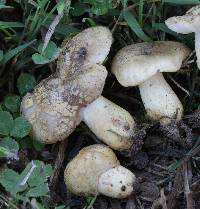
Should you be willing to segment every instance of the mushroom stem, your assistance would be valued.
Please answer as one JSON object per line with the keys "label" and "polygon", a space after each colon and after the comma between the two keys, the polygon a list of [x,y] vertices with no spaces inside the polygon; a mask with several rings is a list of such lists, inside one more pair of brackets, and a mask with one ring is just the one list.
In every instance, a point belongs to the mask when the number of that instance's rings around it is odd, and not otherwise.
{"label": "mushroom stem", "polygon": [[136,134],[136,125],[134,120],[132,116],[125,110],[107,99],[101,96],[94,101],[85,108],[81,109],[81,118],[95,135],[105,143],[115,150],[124,150],[130,148],[133,143],[133,138]]}
{"label": "mushroom stem", "polygon": [[195,35],[195,48],[197,59],[197,65],[200,70],[200,32],[196,32]]}
{"label": "mushroom stem", "polygon": [[157,73],[157,74],[151,77],[151,78],[139,85],[139,88],[142,100],[148,115],[153,119],[155,120],[159,120],[166,117],[172,118],[176,118],[177,121],[181,120],[182,115],[183,111],[183,107],[180,101],[172,89],[166,81],[161,73]]}

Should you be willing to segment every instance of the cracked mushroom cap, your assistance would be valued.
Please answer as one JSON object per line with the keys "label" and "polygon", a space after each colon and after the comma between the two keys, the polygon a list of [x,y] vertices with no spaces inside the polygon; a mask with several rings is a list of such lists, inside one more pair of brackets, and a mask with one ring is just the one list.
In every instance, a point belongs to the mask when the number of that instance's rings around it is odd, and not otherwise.
{"label": "cracked mushroom cap", "polygon": [[63,140],[71,134],[75,128],[81,121],[79,114],[80,109],[90,103],[101,95],[107,74],[105,67],[98,65],[90,65],[84,70],[84,74],[79,75],[76,79],[63,83],[58,77],[54,75],[47,78],[43,80],[37,85],[32,93],[28,93],[23,99],[21,105],[21,110],[22,114],[32,125],[32,130],[31,134],[34,138],[42,143],[50,144],[59,141]]}
{"label": "cracked mushroom cap", "polygon": [[58,59],[57,68],[61,78],[63,79],[70,78],[71,76],[75,77],[76,76],[82,72],[83,66],[90,64],[102,64],[108,54],[109,53],[112,42],[112,35],[109,29],[105,27],[101,26],[96,26],[98,27],[92,27],[82,31],[82,32],[70,39],[64,41],[61,47],[63,49],[62,50]]}
{"label": "cracked mushroom cap", "polygon": [[121,49],[115,56],[112,63],[112,71],[121,85],[126,87],[131,86],[135,86],[140,84],[147,80],[154,75],[159,72],[175,72],[179,70],[181,66],[183,60],[190,54],[191,50],[187,47],[181,43],[177,42],[169,41],[157,41],[153,42],[149,42],[139,43],[127,46]]}
{"label": "cracked mushroom cap", "polygon": [[181,16],[171,17],[166,20],[165,23],[169,29],[170,28],[173,32],[174,31],[178,33],[186,34],[194,32],[200,32],[200,5],[193,7],[189,10],[187,11],[185,15]]}
{"label": "cracked mushroom cap", "polygon": [[132,193],[133,189],[133,184],[136,178],[134,174],[125,168],[121,166],[115,154],[109,147],[102,145],[95,144],[87,147],[83,148],[75,158],[70,161],[66,168],[64,172],[64,177],[67,188],[73,193],[77,195],[84,196],[100,194],[115,198],[124,198],[128,196]]}

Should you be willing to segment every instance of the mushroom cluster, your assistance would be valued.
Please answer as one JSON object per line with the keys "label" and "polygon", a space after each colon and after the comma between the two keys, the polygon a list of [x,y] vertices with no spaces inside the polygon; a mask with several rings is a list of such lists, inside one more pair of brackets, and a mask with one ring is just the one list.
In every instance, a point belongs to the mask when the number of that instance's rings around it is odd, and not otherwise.
{"label": "mushroom cluster", "polygon": [[[43,143],[50,144],[63,140],[72,133],[75,128],[81,121],[80,112],[81,108],[85,107],[101,95],[107,74],[106,68],[100,64],[103,62],[102,53],[105,58],[109,52],[112,40],[112,37],[109,30],[104,27],[97,27],[95,28],[87,29],[83,36],[86,36],[90,42],[77,46],[76,42],[73,42],[76,36],[68,42],[69,47],[65,48],[66,53],[74,48],[70,55],[62,57],[63,53],[62,51],[61,57],[66,64],[66,68],[70,68],[71,75],[64,74],[67,70],[62,71],[64,67],[58,64],[59,69],[58,72],[43,80],[35,87],[32,93],[28,93],[23,99],[21,106],[22,115],[32,124],[32,128],[31,135],[37,140]],[[88,51],[83,51],[92,46],[90,45],[98,45],[99,41],[103,48],[100,58],[95,60],[100,63],[89,63],[84,65],[83,62],[91,57]],[[92,53],[93,58],[99,57],[99,52],[97,51]],[[102,42],[96,39],[100,35]],[[79,64],[82,65],[79,69]]]}
{"label": "mushroom cluster", "polygon": [[68,189],[74,194],[83,196],[94,195],[100,194],[115,198],[125,198],[129,196],[133,192],[133,188],[136,178],[134,174],[127,169],[121,166],[115,154],[109,147],[102,145],[95,144],[87,147],[83,148],[76,157],[69,162],[64,172],[64,179]]}
{"label": "mushroom cluster", "polygon": [[[43,143],[49,144],[63,140],[69,136],[82,120],[98,138],[109,146],[95,144],[84,148],[68,163],[64,172],[64,179],[68,189],[74,194],[86,196],[100,194],[119,199],[128,197],[133,191],[136,178],[134,174],[120,164],[115,154],[110,148],[120,151],[128,149],[133,145],[137,131],[136,124],[132,116],[125,110],[102,96],[103,89],[107,75],[107,69],[102,65],[108,54],[112,43],[112,34],[106,27],[96,26],[85,30],[70,39],[64,40],[61,53],[58,59],[56,73],[41,81],[34,89],[32,93],[28,93],[23,99],[21,106],[22,115],[32,124],[32,137]],[[183,107],[179,99],[164,78],[162,72],[177,72],[181,67],[183,61],[187,58],[191,51],[188,47],[181,43],[170,41],[155,41],[150,43],[138,43],[127,46],[121,49],[114,57],[111,68],[112,72],[116,77],[120,84],[126,87],[131,86],[139,86],[141,97],[145,108],[150,118],[161,122],[166,125],[171,121],[167,119],[175,119],[177,122],[181,120],[183,113]],[[199,44],[200,36],[197,28],[200,17],[200,7],[198,6],[188,11],[183,17],[176,17],[168,19],[166,23],[168,27],[177,32],[186,33],[195,32],[198,66],[200,66],[200,49]]]}
{"label": "mushroom cluster", "polygon": [[130,148],[133,143],[133,139],[137,131],[135,122],[133,118],[127,111],[100,95],[101,95],[107,74],[105,67],[102,64],[109,52],[112,42],[112,37],[111,32],[105,27],[100,26],[87,29],[70,39],[63,42],[62,47],[62,51],[58,60],[57,73],[44,80],[36,87],[32,93],[28,93],[23,99],[21,107],[22,113],[25,117],[32,125],[32,137],[43,143],[49,144],[63,140],[70,135],[80,122],[84,121],[97,137],[112,148],[118,150],[122,150]]}

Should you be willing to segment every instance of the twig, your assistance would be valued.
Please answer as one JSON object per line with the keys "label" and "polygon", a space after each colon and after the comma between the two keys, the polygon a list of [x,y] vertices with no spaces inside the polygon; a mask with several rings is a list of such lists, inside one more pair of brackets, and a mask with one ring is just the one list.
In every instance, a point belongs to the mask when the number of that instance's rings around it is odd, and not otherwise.
{"label": "twig", "polygon": [[189,97],[190,95],[189,91],[184,88],[171,77],[172,76],[168,74],[168,76],[173,83],[174,81],[174,84],[184,92],[185,92]]}
{"label": "twig", "polygon": [[24,186],[27,182],[35,168],[37,167],[33,161],[31,162],[32,166],[27,174],[20,183],[19,185],[22,186]]}
{"label": "twig", "polygon": [[0,203],[2,198],[3,202],[2,203],[7,206],[11,206],[16,209],[20,209],[8,199],[2,195],[0,193]]}
{"label": "twig", "polygon": [[[63,9],[63,11],[57,15],[56,16],[53,21],[49,27],[44,39],[44,44],[42,50],[43,51],[44,51],[48,44],[54,32],[56,27],[64,15],[65,11],[65,9]],[[71,3],[71,0],[66,0],[65,3],[67,12],[69,12],[70,7]]]}
{"label": "twig", "polygon": [[53,174],[50,179],[50,187],[52,187],[54,189],[56,185],[62,164],[64,160],[65,155],[65,151],[67,147],[68,141],[68,139],[64,139],[66,140],[60,142],[58,146],[59,146],[58,151],[57,157],[55,161],[55,167],[53,173]]}
{"label": "twig", "polygon": [[194,209],[194,202],[190,188],[189,184],[190,178],[189,180],[188,169],[188,164],[186,161],[183,165],[183,170],[184,182],[184,186],[185,192],[184,192],[186,197],[187,205],[187,209]]}
{"label": "twig", "polygon": [[160,192],[161,196],[161,199],[160,199],[162,203],[163,209],[168,209],[167,205],[167,201],[166,197],[164,193],[164,188],[162,188]]}

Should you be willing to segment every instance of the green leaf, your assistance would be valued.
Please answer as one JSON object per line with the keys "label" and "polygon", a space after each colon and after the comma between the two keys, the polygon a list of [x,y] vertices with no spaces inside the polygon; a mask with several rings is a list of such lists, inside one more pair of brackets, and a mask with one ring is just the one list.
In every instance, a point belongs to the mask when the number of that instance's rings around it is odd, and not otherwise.
{"label": "green leaf", "polygon": [[22,117],[19,117],[14,120],[14,124],[13,129],[12,128],[10,135],[11,133],[11,136],[18,138],[22,138],[28,135],[31,129],[31,125],[26,119]]}
{"label": "green leaf", "polygon": [[126,20],[127,23],[136,35],[142,40],[148,42],[152,41],[151,38],[146,35],[143,31],[141,27],[136,19],[133,14],[132,14],[128,11],[124,11],[123,15],[125,20]]}
{"label": "green leaf", "polygon": [[51,165],[46,165],[41,161],[34,161],[34,162],[36,166],[36,167],[33,172],[29,179],[28,180],[28,184],[30,187],[34,187],[40,185],[40,184],[44,184],[47,180],[52,174],[53,170]]}
{"label": "green leaf", "polygon": [[167,3],[179,5],[195,5],[200,4],[200,0],[162,0],[162,3]]}
{"label": "green leaf", "polygon": [[0,21],[0,28],[23,28],[24,26],[24,24],[20,22],[10,22]]}
{"label": "green leaf", "polygon": [[57,5],[57,8],[58,14],[62,14],[64,12],[65,6],[65,0],[60,0]]}
{"label": "green leaf", "polygon": [[50,41],[44,51],[42,50],[43,46],[43,44],[40,44],[38,48],[38,51],[44,56],[50,59],[51,60],[52,60],[58,57],[60,50],[59,46],[58,48],[57,45],[52,41]]}
{"label": "green leaf", "polygon": [[5,64],[16,55],[24,50],[29,46],[35,42],[36,40],[36,39],[28,43],[26,43],[13,49],[8,51],[4,56],[3,60],[2,61],[3,64]]}
{"label": "green leaf", "polygon": [[14,7],[3,5],[5,4],[0,3],[0,10],[3,9],[12,8]]}
{"label": "green leaf", "polygon": [[7,95],[4,99],[4,104],[7,109],[13,113],[17,112],[19,109],[21,101],[20,97],[16,95]]}
{"label": "green leaf", "polygon": [[44,149],[45,145],[46,144],[40,143],[40,142],[36,140],[32,140],[33,146],[36,151],[42,151]]}
{"label": "green leaf", "polygon": [[3,55],[4,57],[3,53],[2,49],[1,51],[0,49],[0,63],[3,59]]}
{"label": "green leaf", "polygon": [[16,193],[23,191],[26,187],[26,185],[20,185],[20,175],[18,173],[11,169],[6,169],[0,172],[0,184],[9,192],[14,195],[16,195]]}
{"label": "green leaf", "polygon": [[28,135],[27,137],[25,137],[22,139],[17,140],[19,144],[21,150],[22,149],[33,149],[33,145],[32,141],[33,143],[32,137],[31,139]]}
{"label": "green leaf", "polygon": [[32,188],[27,192],[26,196],[29,197],[40,197],[44,196],[48,194],[49,190],[48,184],[42,184],[38,185],[36,187]]}
{"label": "green leaf", "polygon": [[51,61],[47,58],[38,53],[36,53],[32,55],[32,59],[35,64],[45,64],[50,62]]}
{"label": "green leaf", "polygon": [[83,18],[83,22],[86,22],[86,19],[88,21],[91,27],[95,27],[96,25],[96,23],[93,19],[88,17],[89,18]]}
{"label": "green leaf", "polygon": [[91,5],[92,6],[91,8],[91,12],[97,15],[103,15],[107,14],[109,10],[115,8],[119,5],[120,1],[118,0],[115,1],[111,0],[98,1],[90,0],[84,0],[83,3],[86,3]]}
{"label": "green leaf", "polygon": [[0,111],[0,134],[3,135],[8,136],[13,126],[13,122],[14,124],[12,116],[9,112],[4,111]]}
{"label": "green leaf", "polygon": [[76,16],[80,16],[84,14],[88,8],[89,7],[85,4],[81,2],[77,2],[72,5],[72,9],[70,11],[71,15]]}
{"label": "green leaf", "polygon": [[25,95],[25,94],[33,89],[36,84],[36,81],[34,77],[30,74],[26,73],[22,73],[19,77],[17,81],[17,86],[19,91],[21,95]]}
{"label": "green leaf", "polygon": [[11,138],[9,137],[5,137],[7,138],[3,138],[0,142],[0,158],[4,157],[12,159],[18,159],[17,152],[18,154],[19,147],[17,142]]}
{"label": "green leaf", "polygon": [[66,209],[65,205],[63,205],[55,207],[55,209]]}
{"label": "green leaf", "polygon": [[38,48],[38,50],[40,53],[41,54],[36,53],[32,55],[32,58],[35,64],[45,64],[50,62],[56,59],[58,56],[60,52],[60,48],[58,48],[56,44],[54,42],[50,41],[47,46],[45,50],[43,51],[42,52],[43,46],[43,44],[40,44]]}
{"label": "green leaf", "polygon": [[0,0],[0,4],[6,4],[6,0]]}

